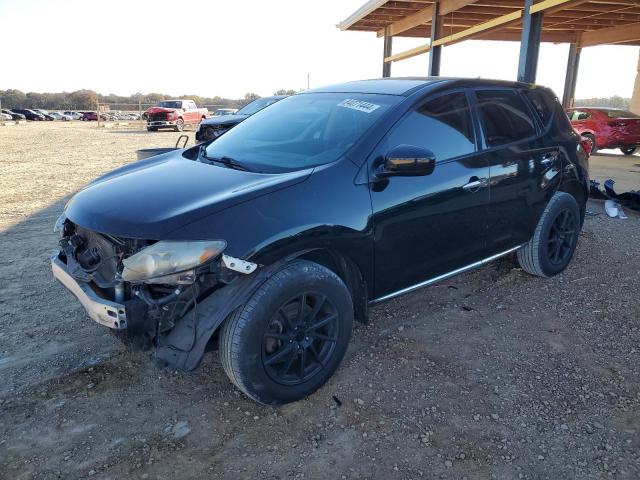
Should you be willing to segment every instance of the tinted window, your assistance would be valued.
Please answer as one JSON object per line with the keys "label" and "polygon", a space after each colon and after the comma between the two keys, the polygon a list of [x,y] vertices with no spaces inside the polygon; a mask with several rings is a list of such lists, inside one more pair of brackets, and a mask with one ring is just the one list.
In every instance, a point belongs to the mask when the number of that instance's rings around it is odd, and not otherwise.
{"label": "tinted window", "polygon": [[524,92],[526,97],[527,97],[538,114],[542,121],[543,125],[547,126],[553,117],[556,108],[557,102],[556,98],[550,92],[538,89],[534,90],[528,90]]}
{"label": "tinted window", "polygon": [[469,107],[465,94],[460,92],[441,96],[427,102],[421,107],[404,118],[396,127],[389,137],[389,147],[392,148],[397,145],[406,144],[417,146],[431,150],[439,161],[470,154],[475,151],[474,135]]}
{"label": "tinted window", "polygon": [[488,90],[476,92],[479,104],[486,142],[489,147],[493,147],[518,141],[529,137],[535,134],[535,127],[524,100],[515,90]]}

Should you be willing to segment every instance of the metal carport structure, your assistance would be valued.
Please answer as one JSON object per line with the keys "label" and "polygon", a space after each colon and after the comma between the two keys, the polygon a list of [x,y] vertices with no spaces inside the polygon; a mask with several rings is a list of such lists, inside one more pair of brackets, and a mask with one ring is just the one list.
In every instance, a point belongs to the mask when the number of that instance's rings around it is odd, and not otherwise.
{"label": "metal carport structure", "polygon": [[[521,41],[517,78],[521,81],[535,83],[540,42],[570,43],[563,100],[565,108],[573,105],[581,48],[603,44],[640,45],[640,0],[413,0],[409,1],[391,0],[370,0],[337,26],[342,30],[376,32],[378,37],[384,37],[383,66],[383,76],[391,76],[391,63],[429,52],[428,76],[439,76],[442,47],[470,39]],[[400,53],[392,53],[392,37],[418,37],[431,39],[427,43]]]}

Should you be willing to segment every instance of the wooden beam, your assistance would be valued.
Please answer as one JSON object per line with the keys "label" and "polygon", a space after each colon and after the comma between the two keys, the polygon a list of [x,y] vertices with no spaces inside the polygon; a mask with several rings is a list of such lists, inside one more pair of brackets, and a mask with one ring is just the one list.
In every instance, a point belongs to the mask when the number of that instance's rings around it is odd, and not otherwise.
{"label": "wooden beam", "polygon": [[427,45],[422,45],[414,48],[385,58],[384,61],[387,62],[394,62],[406,59],[422,54],[427,53],[430,49],[430,44],[425,44]]}
{"label": "wooden beam", "polygon": [[613,44],[629,42],[640,41],[640,23],[633,23],[609,28],[587,31],[582,34],[579,47],[584,47],[608,44]]}
{"label": "wooden beam", "polygon": [[479,0],[441,0],[439,8],[439,15],[443,16],[450,13],[460,10],[460,9],[477,2]]}
{"label": "wooden beam", "polygon": [[440,45],[444,45],[456,43],[468,39],[472,38],[484,32],[493,30],[521,20],[523,14],[522,10],[517,10],[517,11],[501,16],[487,22],[482,23],[464,30],[460,32],[444,37],[433,42],[433,46]]}
{"label": "wooden beam", "polygon": [[[431,5],[426,8],[410,15],[405,18],[392,23],[388,26],[391,35],[394,36],[405,31],[418,26],[430,23],[433,15],[433,5]],[[479,1],[480,0],[440,0],[439,15],[443,16]],[[380,29],[377,33],[378,38],[384,36],[384,29]]]}
{"label": "wooden beam", "polygon": [[[405,31],[417,26],[431,22],[433,11],[433,5],[426,8],[393,23],[387,26],[389,35],[394,36]],[[385,29],[382,29],[377,32],[378,37],[384,36]]]}

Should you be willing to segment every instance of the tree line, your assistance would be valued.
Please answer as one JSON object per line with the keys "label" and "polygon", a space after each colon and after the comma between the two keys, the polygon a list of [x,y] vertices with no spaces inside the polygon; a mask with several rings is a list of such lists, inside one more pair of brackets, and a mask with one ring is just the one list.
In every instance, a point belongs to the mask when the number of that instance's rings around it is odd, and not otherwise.
{"label": "tree line", "polygon": [[630,98],[625,98],[618,96],[613,96],[611,97],[596,98],[584,99],[578,99],[574,101],[574,106],[579,107],[595,107],[616,108],[626,110],[628,110],[630,105]]}
{"label": "tree line", "polygon": [[[151,93],[145,94],[138,92],[128,96],[122,96],[113,94],[103,95],[91,90],[84,89],[72,92],[43,93],[33,92],[24,92],[14,89],[0,90],[0,101],[2,108],[36,108],[50,110],[95,110],[97,100],[102,104],[121,106],[120,109],[136,109],[139,103],[143,105],[155,104],[159,101],[169,99],[193,99],[198,106],[210,105],[226,108],[239,108],[260,97],[254,93],[248,93],[241,99],[231,99],[218,96],[210,97],[205,97],[194,95],[173,96],[159,93]],[[297,92],[294,90],[279,89],[273,95],[290,95]]]}

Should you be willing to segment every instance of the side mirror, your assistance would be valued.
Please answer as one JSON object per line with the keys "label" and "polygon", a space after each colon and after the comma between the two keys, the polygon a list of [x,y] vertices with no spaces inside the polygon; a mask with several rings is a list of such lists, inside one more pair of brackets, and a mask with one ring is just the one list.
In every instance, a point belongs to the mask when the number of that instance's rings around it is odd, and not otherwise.
{"label": "side mirror", "polygon": [[393,176],[424,176],[429,175],[434,171],[436,159],[434,153],[430,150],[415,146],[403,144],[395,147],[389,151],[385,157],[384,164],[376,171],[376,176],[383,178]]}

